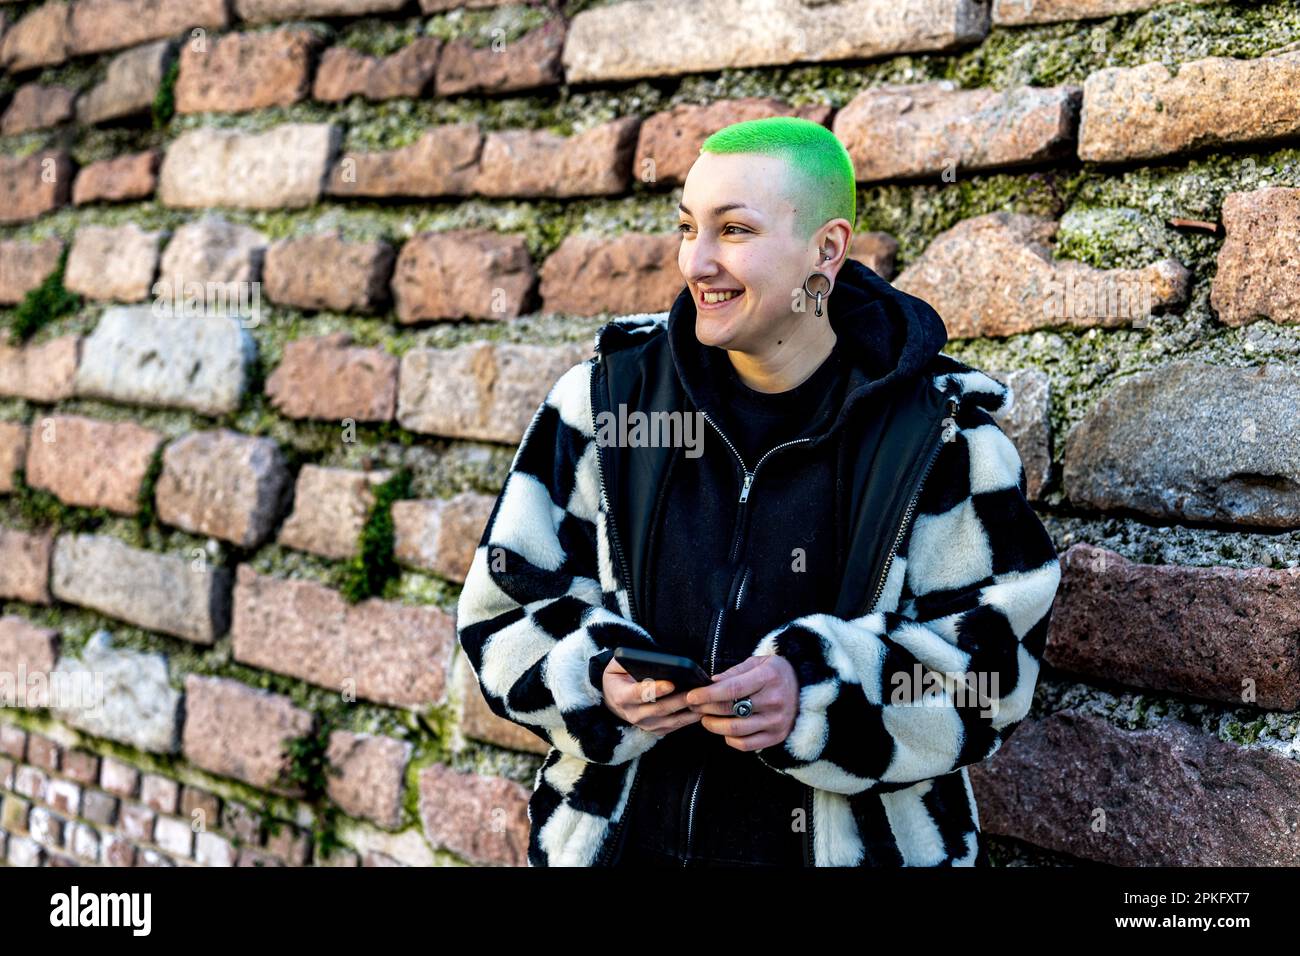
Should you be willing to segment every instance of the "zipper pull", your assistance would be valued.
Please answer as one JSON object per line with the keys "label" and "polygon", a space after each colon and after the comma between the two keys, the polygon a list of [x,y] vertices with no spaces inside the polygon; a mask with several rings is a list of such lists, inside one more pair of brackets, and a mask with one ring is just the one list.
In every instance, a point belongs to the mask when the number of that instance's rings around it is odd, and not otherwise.
{"label": "zipper pull", "polygon": [[746,471],[744,481],[740,495],[739,503],[746,503],[753,480],[753,473]]}

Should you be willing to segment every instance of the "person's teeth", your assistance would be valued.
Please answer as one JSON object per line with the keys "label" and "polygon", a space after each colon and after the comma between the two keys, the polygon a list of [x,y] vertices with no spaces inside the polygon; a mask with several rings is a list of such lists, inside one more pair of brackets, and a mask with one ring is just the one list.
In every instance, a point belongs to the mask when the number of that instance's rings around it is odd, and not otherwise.
{"label": "person's teeth", "polygon": [[725,292],[721,293],[709,292],[704,292],[704,299],[706,303],[714,303],[727,300],[740,294],[740,292]]}

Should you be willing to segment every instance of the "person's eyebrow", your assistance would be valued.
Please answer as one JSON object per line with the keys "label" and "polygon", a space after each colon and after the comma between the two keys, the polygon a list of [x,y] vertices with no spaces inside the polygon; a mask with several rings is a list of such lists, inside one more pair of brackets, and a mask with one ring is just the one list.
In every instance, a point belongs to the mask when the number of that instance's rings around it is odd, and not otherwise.
{"label": "person's eyebrow", "polygon": [[[756,214],[759,211],[738,202],[734,202],[717,206],[712,210],[712,214],[715,218],[732,209],[745,209]],[[695,216],[689,209],[679,202],[679,209],[688,215]]]}

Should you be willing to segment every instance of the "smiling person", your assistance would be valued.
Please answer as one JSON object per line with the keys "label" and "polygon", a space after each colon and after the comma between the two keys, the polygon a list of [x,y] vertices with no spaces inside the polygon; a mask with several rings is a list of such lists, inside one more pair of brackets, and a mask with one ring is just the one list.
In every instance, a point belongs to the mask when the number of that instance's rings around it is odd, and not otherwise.
{"label": "smiling person", "polygon": [[[852,160],[829,129],[803,119],[780,117],[736,123],[707,138],[685,182],[679,206],[683,287],[668,313],[615,318],[597,332],[596,355],[561,375],[534,415],[480,541],[459,602],[456,633],[492,711],[541,735],[549,745],[528,806],[530,866],[972,866],[987,861],[967,767],[994,754],[1030,710],[1060,571],[1053,543],[1028,503],[1020,456],[990,415],[1010,406],[1006,386],[941,352],[947,333],[936,311],[848,256],[857,216]],[[596,419],[619,410],[701,416],[708,430],[698,457],[679,447],[597,441]],[[636,681],[612,656],[619,646],[690,657],[711,677],[708,686],[679,689],[666,680]]]}

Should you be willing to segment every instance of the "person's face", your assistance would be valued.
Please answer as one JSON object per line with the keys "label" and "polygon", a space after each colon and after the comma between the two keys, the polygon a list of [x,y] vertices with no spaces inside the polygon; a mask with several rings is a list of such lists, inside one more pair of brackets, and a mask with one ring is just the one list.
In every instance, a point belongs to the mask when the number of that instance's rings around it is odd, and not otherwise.
{"label": "person's face", "polygon": [[[789,168],[782,158],[752,154],[702,154],[694,163],[685,181],[679,212],[679,232],[683,234],[677,262],[696,305],[695,337],[703,344],[758,354],[770,351],[778,341],[786,342],[812,310],[797,292],[820,261],[817,240],[820,230],[807,242],[799,241],[794,232],[796,212],[783,187]],[[734,290],[739,293],[726,301],[713,301],[712,290]]]}

